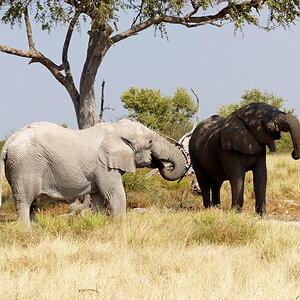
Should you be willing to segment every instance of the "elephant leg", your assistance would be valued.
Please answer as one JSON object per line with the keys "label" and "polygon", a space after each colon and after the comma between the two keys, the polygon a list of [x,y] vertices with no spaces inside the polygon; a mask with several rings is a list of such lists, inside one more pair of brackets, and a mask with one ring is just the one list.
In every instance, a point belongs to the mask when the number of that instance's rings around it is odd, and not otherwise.
{"label": "elephant leg", "polygon": [[216,206],[216,207],[220,206],[220,189],[222,185],[223,182],[214,182],[212,185],[212,206]]}
{"label": "elephant leg", "polygon": [[119,170],[110,169],[108,173],[103,176],[98,176],[97,180],[97,184],[102,200],[100,201],[106,201],[110,210],[111,215],[115,217],[117,216],[121,216],[126,214],[126,195],[123,187],[122,178],[121,174]]}
{"label": "elephant leg", "polygon": [[253,169],[253,180],[254,188],[256,203],[255,207],[256,213],[262,216],[266,214],[266,195],[267,175],[267,170],[265,157],[258,162],[258,163],[255,169]]}
{"label": "elephant leg", "polygon": [[201,194],[203,199],[203,204],[205,208],[207,208],[211,207],[210,192],[210,186],[206,183],[202,183],[204,182],[200,183],[199,182],[199,186],[201,190]]}
{"label": "elephant leg", "polygon": [[31,206],[31,202],[29,201],[21,194],[14,193],[13,196],[15,201],[18,219],[18,221],[24,223],[25,227],[28,229],[30,228],[31,212],[30,213]]}
{"label": "elephant leg", "polygon": [[238,211],[239,212],[243,211],[242,210],[244,199],[244,189],[245,171],[243,170],[239,170],[237,173],[236,171],[233,177],[232,175],[229,179],[231,187],[232,199],[232,209],[234,209]]}
{"label": "elephant leg", "polygon": [[91,194],[92,200],[93,210],[97,212],[97,211],[101,211],[105,213],[105,214],[109,214],[109,205],[107,200],[98,192],[99,193]]}
{"label": "elephant leg", "polygon": [[208,178],[196,164],[193,165],[193,166],[196,177],[200,188],[203,201],[203,204],[205,208],[209,208],[211,206],[210,193],[210,189],[211,187],[209,181],[206,179]]}
{"label": "elephant leg", "polygon": [[37,207],[37,202],[35,199],[30,206],[30,221],[34,222],[38,221],[36,219],[35,211],[36,213]]}

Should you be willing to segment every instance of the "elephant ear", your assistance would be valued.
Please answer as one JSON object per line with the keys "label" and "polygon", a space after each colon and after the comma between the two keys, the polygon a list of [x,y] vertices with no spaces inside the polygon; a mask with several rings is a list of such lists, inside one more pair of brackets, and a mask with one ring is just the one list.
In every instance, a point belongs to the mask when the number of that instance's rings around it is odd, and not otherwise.
{"label": "elephant ear", "polygon": [[101,144],[98,150],[98,156],[101,162],[108,167],[114,169],[119,169],[125,172],[135,172],[136,170],[134,160],[134,156],[133,149],[131,146],[131,142],[126,139],[122,138],[118,136],[112,136],[105,139]]}
{"label": "elephant ear", "polygon": [[229,117],[222,127],[221,132],[221,142],[223,150],[232,150],[240,152],[246,154],[257,154],[262,151],[262,147],[255,137],[251,130],[247,128],[242,120],[238,118],[234,117]]}

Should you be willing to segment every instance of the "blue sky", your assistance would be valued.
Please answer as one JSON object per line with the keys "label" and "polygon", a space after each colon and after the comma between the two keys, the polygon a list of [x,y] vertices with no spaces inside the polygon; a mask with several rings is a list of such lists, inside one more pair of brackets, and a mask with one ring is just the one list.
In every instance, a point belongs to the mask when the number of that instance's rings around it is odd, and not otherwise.
{"label": "blue sky", "polygon": [[[221,104],[227,104],[240,101],[240,97],[246,89],[258,88],[287,99],[286,108],[294,108],[300,117],[300,23],[288,30],[279,29],[267,33],[252,26],[245,26],[242,33],[234,34],[232,24],[219,28],[211,25],[190,29],[176,25],[167,26],[169,41],[154,35],[154,29],[150,29],[117,44],[109,50],[98,72],[96,83],[97,96],[100,100],[101,83],[104,78],[106,82],[105,91],[106,104],[115,109],[104,111],[104,121],[113,121],[127,114],[120,100],[120,95],[132,86],[143,88],[160,89],[163,94],[171,95],[179,87],[184,87],[192,96],[191,87],[200,97],[200,120],[214,114]],[[6,54],[0,53],[0,83],[1,91],[0,104],[0,139],[3,139],[21,127],[34,121],[48,121],[60,124],[64,123],[73,128],[77,128],[75,114],[71,100],[64,87],[59,84],[43,66],[35,63],[28,65],[28,60]],[[60,27],[49,34],[40,31],[33,25],[36,48],[59,65],[61,58],[61,51],[66,28]],[[76,83],[78,82],[85,55],[87,41],[86,30],[82,28],[81,33],[76,33],[72,41],[70,51],[70,61]],[[24,27],[11,30],[9,26],[1,25],[0,44],[27,50]]]}

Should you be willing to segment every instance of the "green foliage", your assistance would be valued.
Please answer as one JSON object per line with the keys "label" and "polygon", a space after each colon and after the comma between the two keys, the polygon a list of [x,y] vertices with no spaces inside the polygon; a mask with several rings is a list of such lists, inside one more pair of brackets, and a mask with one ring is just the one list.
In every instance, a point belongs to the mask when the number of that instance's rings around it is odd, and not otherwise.
{"label": "green foliage", "polygon": [[127,198],[127,204],[129,208],[142,207],[142,208],[154,206],[161,208],[165,207],[175,209],[181,209],[185,208],[190,209],[198,208],[202,206],[201,202],[198,195],[192,193],[190,188],[191,178],[188,176],[184,178],[179,182],[166,181],[158,174],[152,176],[148,176],[149,169],[138,169],[136,173],[127,173],[123,175],[123,182]]}
{"label": "green foliage", "polygon": [[283,104],[286,100],[273,94],[266,91],[262,91],[259,89],[252,89],[250,90],[246,90],[244,94],[241,96],[241,100],[239,103],[235,103],[226,105],[221,105],[217,113],[223,116],[223,117],[227,117],[236,110],[240,108],[253,102],[260,102],[265,103],[274,107],[286,113],[293,114],[294,116],[294,109],[289,110],[283,107]]}
{"label": "green foliage", "polygon": [[[221,11],[220,17],[217,21],[229,21],[234,22],[236,30],[246,24],[253,24],[267,30],[280,26],[286,27],[295,22],[299,16],[299,2],[295,0],[291,1],[284,0],[278,1],[273,0],[263,1],[236,1],[202,0],[187,1],[173,0],[130,0],[124,1],[120,0],[92,1],[83,0],[77,1],[50,0],[44,1],[38,0],[32,1],[10,0],[4,0],[0,2],[0,9],[2,13],[1,21],[14,25],[21,22],[24,10],[27,6],[33,15],[35,21],[40,24],[42,29],[49,30],[59,23],[67,23],[75,13],[82,14],[89,17],[95,22],[99,22],[100,24],[117,23],[124,12],[128,14],[131,10],[135,16],[133,24],[139,24],[144,22],[150,18],[157,16],[168,16],[178,18],[182,18],[182,22],[177,23],[184,24],[183,20],[188,21],[186,15],[188,11],[193,11],[194,7],[198,11],[204,12],[211,8]],[[262,9],[267,16],[267,24],[260,24],[259,20]],[[165,31],[164,24],[160,22],[154,24],[164,35]]]}
{"label": "green foliage", "polygon": [[177,139],[180,137],[192,127],[192,123],[191,119],[197,111],[197,107],[195,106],[191,97],[183,88],[178,88],[172,97],[161,95],[160,90],[144,89],[139,89],[135,87],[132,87],[121,96],[121,100],[124,104],[124,108],[129,111],[128,117],[134,120],[136,120],[144,124],[144,125],[162,133]]}
{"label": "green foliage", "polygon": [[[270,105],[282,111],[289,114],[295,115],[294,109],[288,109],[284,108],[283,104],[286,100],[273,94],[266,91],[262,91],[258,89],[252,89],[250,90],[246,90],[244,94],[240,97],[242,98],[240,102],[227,105],[221,105],[217,113],[225,117],[227,117],[236,110],[252,102],[262,102]],[[292,141],[289,133],[282,132],[280,140],[276,141],[277,152],[291,152],[293,149]]]}
{"label": "green foliage", "polygon": [[152,186],[151,179],[152,178],[146,178],[145,174],[142,173],[144,172],[139,170],[135,173],[128,173],[124,174],[123,178],[122,178],[125,191],[127,193],[130,191],[136,191],[141,190],[145,191],[149,189],[150,188],[147,187]]}
{"label": "green foliage", "polygon": [[0,7],[3,11],[3,15],[1,19],[3,22],[11,24],[12,27],[17,23],[21,23],[25,8],[29,7],[30,12],[33,12],[34,20],[41,25],[41,29],[50,31],[52,27],[60,23],[64,24],[69,22],[75,13],[88,16],[93,20],[101,24],[105,24],[107,22],[117,20],[116,12],[122,7],[122,1],[117,0],[107,1],[78,1],[74,2],[59,0],[52,0],[42,1],[38,0],[29,2],[17,0],[18,1],[9,1],[5,0],[0,3]]}
{"label": "green foliage", "polygon": [[281,136],[280,140],[277,140],[276,143],[276,152],[281,153],[291,153],[293,150],[293,145],[292,140],[290,134],[291,133],[285,132],[281,132]]}

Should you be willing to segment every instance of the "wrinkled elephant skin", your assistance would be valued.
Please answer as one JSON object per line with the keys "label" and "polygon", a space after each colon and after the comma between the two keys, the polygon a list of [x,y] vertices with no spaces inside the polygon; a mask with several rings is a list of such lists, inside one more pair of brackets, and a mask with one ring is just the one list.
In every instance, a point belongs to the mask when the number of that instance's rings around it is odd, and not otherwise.
{"label": "wrinkled elephant skin", "polygon": [[127,120],[122,120],[115,123],[100,123],[93,127],[81,130],[68,129],[55,124],[44,122],[36,122],[24,127],[14,134],[6,141],[1,154],[1,164],[5,166],[6,176],[11,187],[17,210],[19,220],[30,226],[30,220],[34,219],[34,206],[38,197],[50,197],[56,199],[73,199],[87,194],[91,195],[94,209],[107,211],[113,216],[120,216],[126,213],[126,199],[121,177],[126,172],[133,172],[140,167],[154,167],[161,166],[161,161],[170,163],[173,167],[172,171],[165,172],[164,167],[160,167],[166,180],[175,180],[183,176],[186,169],[186,159],[180,149],[140,123]]}
{"label": "wrinkled elephant skin", "polygon": [[227,118],[215,115],[199,123],[192,134],[189,144],[189,150],[192,163],[201,191],[202,196],[205,207],[216,206],[220,206],[220,189],[222,184],[225,180],[229,180],[232,192],[232,208],[242,211],[244,199],[244,185],[245,173],[251,169],[253,173],[254,189],[256,201],[255,212],[263,216],[266,212],[266,186],[267,180],[266,157],[266,146],[275,151],[275,145],[274,141],[280,138],[280,131],[290,132],[294,148],[291,156],[295,159],[299,159],[300,155],[300,124],[297,118],[280,111],[269,105],[262,103],[252,103],[239,109],[233,113]]}

